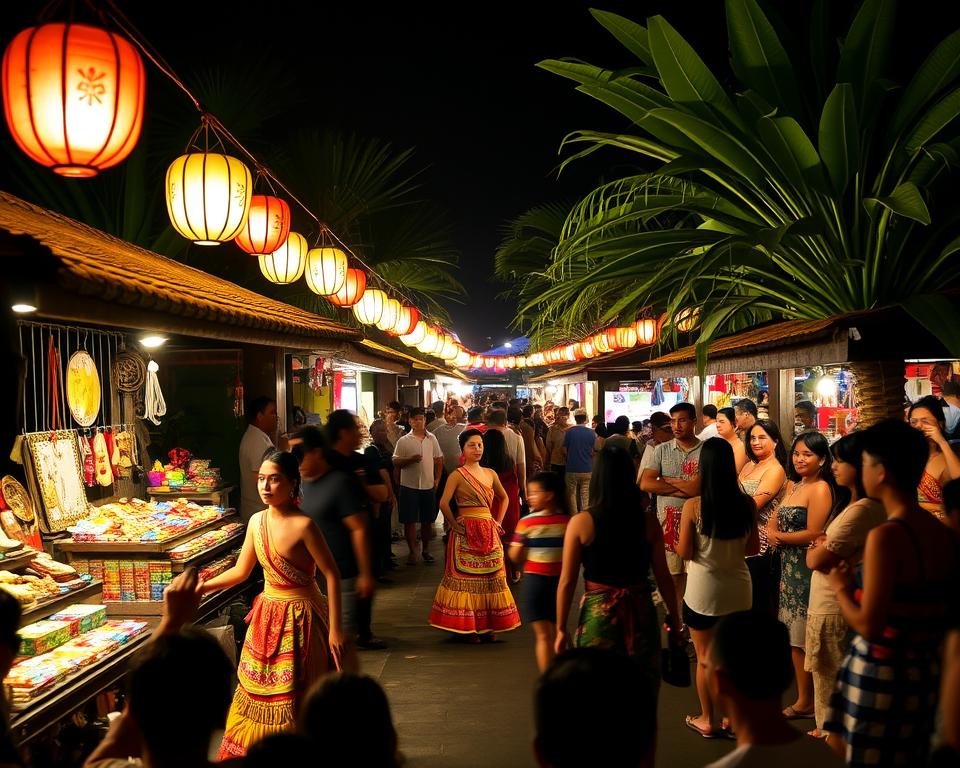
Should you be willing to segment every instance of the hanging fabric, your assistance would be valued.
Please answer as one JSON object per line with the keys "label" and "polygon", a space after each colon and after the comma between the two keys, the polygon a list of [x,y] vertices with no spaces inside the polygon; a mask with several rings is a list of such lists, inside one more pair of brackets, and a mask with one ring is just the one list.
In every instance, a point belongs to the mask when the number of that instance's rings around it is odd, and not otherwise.
{"label": "hanging fabric", "polygon": [[652,406],[660,406],[664,401],[663,379],[658,378],[654,386],[651,401]]}
{"label": "hanging fabric", "polygon": [[90,487],[94,487],[95,483],[95,465],[92,447],[86,437],[78,432],[77,437],[79,453],[83,470],[83,476],[86,486]]}
{"label": "hanging fabric", "polygon": [[159,367],[155,361],[151,360],[147,367],[145,395],[145,408],[144,419],[151,421],[155,425],[160,425],[160,418],[166,414],[166,407],[165,403],[157,375]]}
{"label": "hanging fabric", "polygon": [[111,428],[107,428],[104,433],[108,456],[113,476],[115,479],[120,477],[119,465],[120,457],[119,451]]}
{"label": "hanging fabric", "polygon": [[93,439],[93,449],[97,482],[100,486],[107,487],[113,484],[113,477],[106,440],[104,434],[98,431]]}
{"label": "hanging fabric", "polygon": [[48,411],[50,415],[49,427],[51,431],[50,440],[56,442],[56,434],[60,427],[60,401],[59,384],[61,377],[59,350],[54,345],[54,338],[51,332],[48,338],[47,378],[48,392]]}

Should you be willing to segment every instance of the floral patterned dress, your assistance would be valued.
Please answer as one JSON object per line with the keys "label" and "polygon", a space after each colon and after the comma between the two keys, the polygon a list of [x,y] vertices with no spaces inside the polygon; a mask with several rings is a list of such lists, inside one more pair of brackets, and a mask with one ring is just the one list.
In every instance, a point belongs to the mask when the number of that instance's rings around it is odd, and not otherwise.
{"label": "floral patterned dress", "polygon": [[[781,570],[779,612],[778,617],[789,629],[791,646],[803,648],[805,643],[807,610],[812,572],[806,565],[807,546],[780,544]],[[780,505],[777,514],[777,529],[785,533],[794,533],[806,530],[807,524],[807,508],[802,506]]]}

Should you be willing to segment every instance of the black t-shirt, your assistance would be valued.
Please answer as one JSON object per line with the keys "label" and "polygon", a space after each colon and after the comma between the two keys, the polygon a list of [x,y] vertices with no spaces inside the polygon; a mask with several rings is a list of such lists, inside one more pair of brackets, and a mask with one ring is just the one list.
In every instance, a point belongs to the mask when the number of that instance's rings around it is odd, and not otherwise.
{"label": "black t-shirt", "polygon": [[342,579],[353,578],[360,574],[352,544],[351,531],[344,522],[344,518],[361,513],[363,509],[357,490],[357,484],[345,473],[334,469],[322,477],[315,480],[304,480],[301,485],[302,491],[301,511],[315,521],[320,528],[338,566]]}

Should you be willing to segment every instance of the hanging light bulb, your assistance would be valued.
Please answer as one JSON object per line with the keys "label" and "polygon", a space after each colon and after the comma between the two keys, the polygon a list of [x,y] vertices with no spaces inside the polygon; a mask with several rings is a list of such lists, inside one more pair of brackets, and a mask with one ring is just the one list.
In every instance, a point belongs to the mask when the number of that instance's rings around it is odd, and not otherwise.
{"label": "hanging light bulb", "polygon": [[82,24],[51,23],[22,30],[9,44],[4,54],[2,68],[2,86],[6,122],[14,139],[22,151],[33,160],[66,177],[90,177],[123,161],[137,144],[143,121],[146,80],[144,65],[135,47],[126,39],[101,28]]}
{"label": "hanging light bulb", "polygon": [[262,274],[271,282],[277,284],[290,284],[300,279],[304,272],[308,244],[306,238],[296,232],[290,232],[287,238],[279,248],[270,254],[260,255],[258,259]]}
{"label": "hanging light bulb", "polygon": [[366,274],[362,270],[353,268],[347,268],[343,287],[334,294],[326,296],[327,300],[336,305],[342,307],[350,307],[356,304],[360,299],[364,293],[366,286]]}

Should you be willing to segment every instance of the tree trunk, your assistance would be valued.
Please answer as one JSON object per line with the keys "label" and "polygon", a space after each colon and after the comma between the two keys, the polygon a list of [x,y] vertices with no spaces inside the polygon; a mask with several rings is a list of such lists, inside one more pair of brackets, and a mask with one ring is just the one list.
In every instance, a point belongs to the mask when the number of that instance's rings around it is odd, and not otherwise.
{"label": "tree trunk", "polygon": [[849,367],[854,379],[854,397],[857,410],[857,427],[862,429],[884,419],[892,418],[900,420],[904,419],[905,381],[905,364],[903,360],[880,360],[882,361],[850,363]]}

